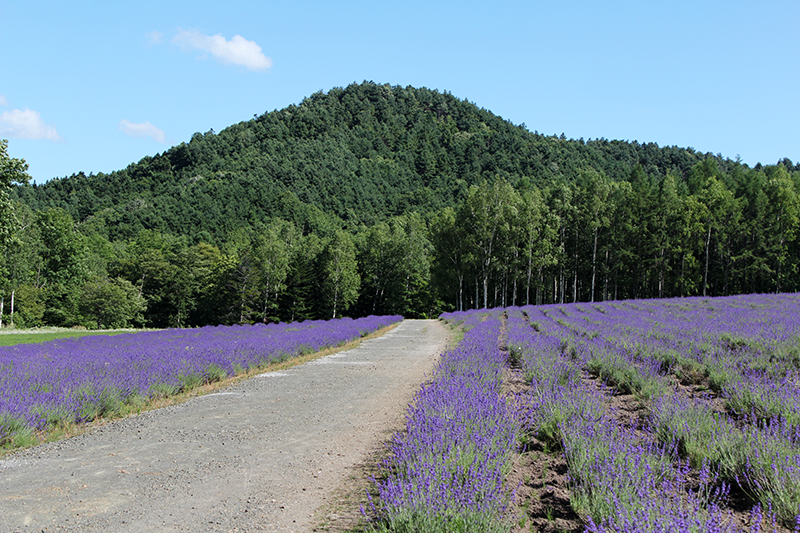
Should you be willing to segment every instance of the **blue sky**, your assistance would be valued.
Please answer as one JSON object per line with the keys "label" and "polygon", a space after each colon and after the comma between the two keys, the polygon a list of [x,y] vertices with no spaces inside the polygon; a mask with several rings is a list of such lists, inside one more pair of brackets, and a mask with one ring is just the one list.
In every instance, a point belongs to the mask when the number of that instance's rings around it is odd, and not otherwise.
{"label": "blue sky", "polygon": [[30,173],[38,183],[79,172],[110,172],[188,140],[194,132],[218,131],[259,114],[295,104],[312,93],[364,80],[447,91],[531,130],[575,138],[608,138],[690,147],[754,164],[773,164],[782,157],[800,161],[800,1],[546,2],[533,1],[457,2],[266,1],[180,2],[140,0],[136,2],[56,2],[0,0],[0,138],[9,139],[9,155],[27,160]]}

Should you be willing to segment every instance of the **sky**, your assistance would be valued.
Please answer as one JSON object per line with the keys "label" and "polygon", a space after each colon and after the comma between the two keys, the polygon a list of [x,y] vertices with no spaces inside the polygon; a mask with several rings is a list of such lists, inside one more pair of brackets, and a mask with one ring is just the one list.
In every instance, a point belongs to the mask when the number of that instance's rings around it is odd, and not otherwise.
{"label": "sky", "polygon": [[365,81],[446,91],[534,132],[586,139],[606,138],[687,147],[754,164],[774,164],[783,157],[800,162],[800,1],[537,1],[302,1],[172,2],[168,0],[127,2],[0,0],[0,139],[9,139],[8,155],[25,159],[35,183],[78,173],[112,172],[189,140],[194,132],[218,131],[259,114],[295,104],[315,92]]}

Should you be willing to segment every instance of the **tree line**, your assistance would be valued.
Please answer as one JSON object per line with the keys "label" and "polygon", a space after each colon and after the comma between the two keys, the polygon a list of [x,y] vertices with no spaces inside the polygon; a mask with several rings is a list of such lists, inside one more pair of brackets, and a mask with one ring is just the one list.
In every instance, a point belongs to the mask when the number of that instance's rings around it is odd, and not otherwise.
{"label": "tree line", "polygon": [[344,315],[399,314],[410,317],[434,316],[445,310],[531,304],[640,298],[798,291],[799,172],[789,172],[783,164],[735,175],[722,174],[711,159],[695,166],[686,181],[670,174],[658,181],[637,167],[627,181],[615,181],[592,169],[581,172],[576,181],[518,189],[502,178],[472,186],[463,201],[424,216],[414,212],[350,229],[327,225],[308,233],[289,220],[273,219],[236,231],[220,246],[151,230],[142,230],[132,240],[111,241],[95,230],[91,219],[78,223],[61,207],[36,212],[23,204],[14,204],[12,230],[4,239],[2,283],[6,325],[11,319],[10,298],[14,298],[14,322],[16,326],[174,327],[330,318]]}
{"label": "tree line", "polygon": [[615,181],[592,168],[579,172],[576,181],[555,183],[543,189],[518,190],[502,179],[471,188],[465,200],[455,209],[446,209],[433,219],[430,227],[433,244],[433,279],[444,301],[456,309],[515,305],[694,296],[713,296],[765,292],[788,292],[800,290],[798,232],[800,221],[800,173],[782,164],[728,174],[721,172],[712,158],[695,165],[686,178],[669,173],[661,179],[648,175],[637,165],[626,181]]}

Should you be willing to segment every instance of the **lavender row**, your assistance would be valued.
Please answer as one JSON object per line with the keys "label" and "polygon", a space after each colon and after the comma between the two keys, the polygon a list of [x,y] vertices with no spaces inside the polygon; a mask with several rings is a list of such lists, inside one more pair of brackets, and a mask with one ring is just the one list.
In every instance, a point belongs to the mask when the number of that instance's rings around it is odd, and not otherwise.
{"label": "lavender row", "polygon": [[587,358],[586,345],[569,346],[570,330],[558,332],[557,328],[548,328],[551,334],[543,333],[541,323],[538,334],[525,322],[518,310],[509,310],[508,334],[510,346],[518,352],[531,383],[531,389],[525,403],[526,429],[540,438],[562,446],[568,464],[571,483],[571,505],[588,523],[587,531],[659,531],[737,531],[715,502],[725,495],[723,490],[713,490],[714,480],[709,471],[702,472],[700,489],[690,490],[687,464],[675,463],[671,448],[649,438],[621,429],[605,405],[605,398],[600,391],[584,384],[579,376]]}
{"label": "lavender row", "polygon": [[758,420],[743,425],[726,414],[714,410],[710,402],[699,399],[689,399],[674,395],[658,398],[651,407],[651,428],[661,441],[674,443],[681,455],[688,458],[694,464],[709,468],[729,483],[736,483],[763,507],[771,509],[773,514],[787,526],[800,526],[800,431],[787,423],[785,419]]}
{"label": "lavender row", "polygon": [[598,337],[639,366],[649,366],[655,374],[673,373],[686,385],[705,381],[726,400],[726,406],[733,414],[765,420],[779,416],[795,426],[800,426],[800,296],[792,294],[777,295],[755,295],[708,299],[702,298],[548,306],[539,310],[584,338]]}
{"label": "lavender row", "polygon": [[168,396],[201,383],[217,380],[242,371],[347,342],[402,319],[398,316],[370,317],[363,318],[263,325],[177,329],[106,336],[92,336],[59,340],[38,344],[24,344],[0,349],[0,443],[10,440],[16,433],[66,422],[80,422],[111,413],[123,406],[159,396]]}
{"label": "lavender row", "polygon": [[[635,393],[651,407],[653,431],[663,445],[673,445],[699,469],[710,469],[722,480],[739,485],[765,508],[769,508],[788,527],[793,526],[800,511],[800,431],[797,424],[797,364],[792,359],[799,331],[796,310],[797,299],[793,294],[722,299],[683,301],[622,302],[613,304],[575,305],[528,309],[536,329],[559,339],[561,346],[568,345],[574,359],[580,351],[581,365],[624,391]],[[674,393],[667,375],[677,370],[678,376],[692,368],[703,377],[725,375],[727,379],[721,392],[732,415],[714,412],[708,403],[701,400],[687,400]],[[680,305],[679,319],[670,323],[663,310]],[[776,364],[757,370],[752,369],[768,357]],[[697,319],[705,318],[701,325],[684,320],[691,311]],[[730,324],[748,324],[735,334]],[[708,325],[713,322],[726,326],[716,330]]]}
{"label": "lavender row", "polygon": [[504,483],[516,445],[518,426],[514,411],[502,396],[501,388],[506,356],[499,348],[500,322],[499,318],[475,316],[456,317],[469,329],[457,347],[444,353],[430,382],[423,386],[407,415],[406,432],[396,436],[391,446],[391,459],[386,463],[387,478],[378,485],[379,503],[372,508],[379,518],[377,528],[384,531],[473,532],[507,530],[507,525],[500,519],[511,497]]}

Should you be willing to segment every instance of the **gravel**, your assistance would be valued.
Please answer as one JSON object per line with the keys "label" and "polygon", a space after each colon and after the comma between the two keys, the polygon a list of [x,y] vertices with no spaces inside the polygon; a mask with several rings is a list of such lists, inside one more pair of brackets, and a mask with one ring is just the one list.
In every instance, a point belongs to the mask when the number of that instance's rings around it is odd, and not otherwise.
{"label": "gravel", "polygon": [[301,532],[313,530],[315,512],[345,482],[350,472],[399,426],[408,404],[448,342],[447,330],[437,320],[404,320],[398,327],[351,350],[331,355],[287,370],[262,374],[215,393],[197,397],[183,404],[152,411],[101,426],[82,435],[15,453],[0,462],[0,529],[10,532],[34,531],[127,532],[132,531],[217,532],[242,531]]}

